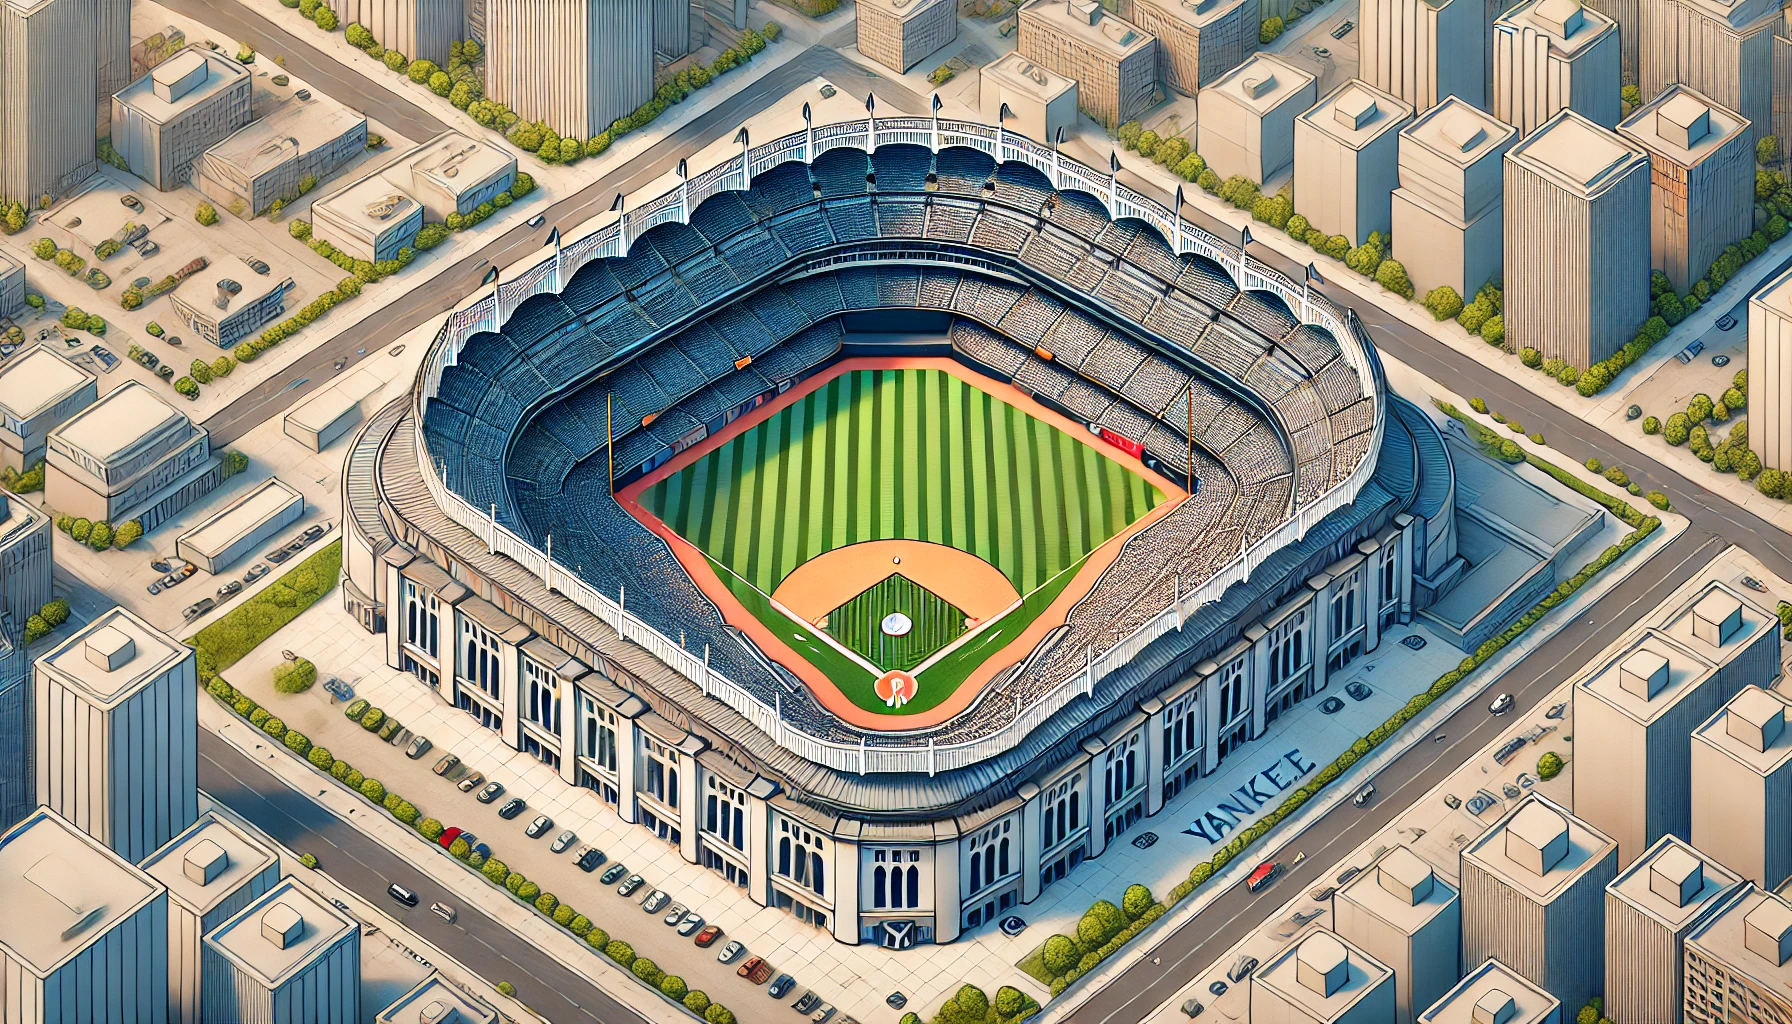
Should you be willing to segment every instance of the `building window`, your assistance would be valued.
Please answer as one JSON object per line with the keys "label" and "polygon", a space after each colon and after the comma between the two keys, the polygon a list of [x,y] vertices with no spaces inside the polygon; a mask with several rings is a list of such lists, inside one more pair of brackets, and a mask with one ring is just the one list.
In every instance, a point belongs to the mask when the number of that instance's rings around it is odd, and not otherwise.
{"label": "building window", "polygon": [[1266,690],[1272,690],[1282,683],[1292,678],[1307,666],[1309,658],[1305,636],[1305,609],[1297,612],[1270,634],[1269,675]]}
{"label": "building window", "polygon": [[426,590],[418,583],[407,578],[403,580],[404,630],[403,639],[406,644],[433,658],[439,658],[439,602],[436,595]]}
{"label": "building window", "polygon": [[560,701],[558,693],[558,680],[550,670],[525,656],[522,660],[526,697],[524,713],[527,720],[541,726],[547,731],[558,735],[560,722]]}
{"label": "building window", "polygon": [[1104,759],[1104,777],[1106,801],[1111,805],[1117,803],[1138,784],[1138,766],[1141,735],[1135,731],[1131,736],[1106,752]]}
{"label": "building window", "polygon": [[712,776],[706,776],[706,786],[704,830],[714,835],[737,850],[744,851],[745,837],[744,821],[746,800],[742,792]]}
{"label": "building window", "polygon": [[462,657],[455,667],[459,678],[485,693],[494,701],[502,702],[502,692],[499,653],[502,645],[497,635],[464,615],[459,618]]}
{"label": "building window", "polygon": [[534,736],[525,730],[522,735],[522,750],[557,771],[560,767],[561,760],[558,752],[547,746]]}
{"label": "building window", "polygon": [[581,727],[579,731],[579,754],[592,759],[599,767],[611,772],[618,771],[618,717],[614,711],[601,704],[589,694],[582,691],[576,691]]}
{"label": "building window", "polygon": [[1051,849],[1081,827],[1081,779],[1080,772],[1054,787],[1043,800],[1042,829],[1042,849]]}
{"label": "building window", "polygon": [[1358,599],[1360,587],[1358,578],[1354,575],[1347,580],[1331,602],[1331,640],[1335,643],[1340,641],[1356,628],[1359,623]]}
{"label": "building window", "polygon": [[873,851],[874,865],[872,875],[873,901],[874,909],[917,909],[920,905],[920,850],[889,850],[879,849]]}
{"label": "building window", "polygon": [[1174,764],[1199,746],[1200,738],[1198,733],[1201,692],[1199,686],[1170,705],[1165,712],[1163,730],[1165,764]]}
{"label": "building window", "polygon": [[1222,725],[1228,724],[1248,710],[1245,691],[1246,660],[1241,657],[1228,664],[1221,672],[1219,687],[1219,720]]}
{"label": "building window", "polygon": [[973,836],[969,844],[969,886],[966,892],[973,895],[1009,876],[1016,868],[1012,844],[1012,819],[1007,819]]}
{"label": "building window", "polygon": [[581,768],[579,772],[579,784],[598,793],[601,799],[613,807],[619,803],[619,793],[617,787],[609,780]]}
{"label": "building window", "polygon": [[483,702],[474,698],[469,692],[459,692],[456,697],[457,706],[479,722],[484,727],[501,735],[503,731],[503,719],[501,714]]}
{"label": "building window", "polygon": [[1399,590],[1396,574],[1397,551],[1390,545],[1384,547],[1380,570],[1380,603],[1385,605],[1398,600]]}
{"label": "building window", "polygon": [[646,756],[646,793],[669,807],[676,809],[678,805],[678,752],[648,735],[644,740]]}
{"label": "building window", "polygon": [[776,870],[777,874],[812,890],[818,895],[826,896],[823,854],[825,839],[787,820],[779,819],[780,834],[777,846]]}

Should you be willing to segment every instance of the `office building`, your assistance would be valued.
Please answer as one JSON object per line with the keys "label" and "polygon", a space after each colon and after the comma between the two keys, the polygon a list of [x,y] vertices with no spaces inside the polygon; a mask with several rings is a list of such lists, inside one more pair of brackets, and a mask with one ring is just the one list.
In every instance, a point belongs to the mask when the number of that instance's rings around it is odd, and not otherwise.
{"label": "office building", "polygon": [[26,292],[24,267],[22,263],[4,253],[0,253],[0,318],[10,318],[18,315],[26,307]]}
{"label": "office building", "polygon": [[374,174],[354,181],[314,202],[312,208],[314,233],[356,259],[376,262],[394,259],[400,250],[409,247],[424,223],[424,210],[421,204],[399,190],[381,175]]}
{"label": "office building", "polygon": [[252,74],[243,65],[201,46],[189,46],[161,63],[111,97],[111,144],[129,165],[131,172],[161,191],[171,191],[191,182],[194,163],[206,150],[250,123],[253,117]]}
{"label": "office building", "polygon": [[955,39],[958,31],[957,0],[860,0],[857,16],[857,45],[861,54],[898,73],[903,73]]}
{"label": "office building", "polygon": [[[562,136],[584,139],[597,135],[653,97],[654,0],[484,0],[486,96],[509,107],[524,119],[542,121]],[[543,60],[542,40],[553,39],[556,59]]]}
{"label": "office building", "polygon": [[202,1003],[202,937],[232,918],[247,905],[274,887],[280,879],[280,859],[263,841],[213,812],[208,812],[142,863],[141,868],[167,890],[167,958],[169,1024],[198,1024],[223,1019],[218,1013],[206,1013]]}
{"label": "office building", "polygon": [[1710,102],[1736,112],[1748,122],[1749,145],[1773,131],[1773,40],[1785,22],[1778,0],[1640,0],[1638,83],[1646,101],[1677,83],[1694,90]]}
{"label": "office building", "polygon": [[1031,0],[1018,10],[1017,50],[1030,61],[1077,82],[1079,107],[1111,132],[1150,106],[1157,85],[1157,38],[1105,10],[1096,0]]}
{"label": "office building", "polygon": [[1259,6],[1240,0],[1120,0],[1119,15],[1158,39],[1158,78],[1163,86],[1191,97],[1243,63],[1256,48],[1259,31]]}
{"label": "office building", "polygon": [[1696,848],[1764,888],[1776,890],[1792,875],[1792,730],[1787,729],[1792,703],[1777,691],[1752,685],[1744,687],[1715,715],[1693,731],[1691,743],[1691,841]]}
{"label": "office building", "polygon": [[1511,351],[1528,346],[1582,368],[1609,357],[1631,339],[1650,313],[1649,268],[1637,255],[1648,250],[1650,184],[1648,154],[1567,108],[1507,152],[1504,169],[1505,345]]}
{"label": "office building", "polygon": [[23,1024],[165,1024],[168,1020],[166,947],[168,906],[166,890],[142,870],[49,808],[40,808],[0,836],[0,893],[4,893],[5,912],[0,914],[0,969],[5,973],[3,1018]]}
{"label": "office building", "polygon": [[1619,25],[1600,11],[1577,0],[1528,0],[1496,20],[1493,30],[1493,115],[1516,128],[1521,138],[1530,135],[1563,109],[1570,109],[1603,128],[1615,128],[1621,114],[1619,70],[1621,47]]}
{"label": "office building", "polygon": [[221,278],[216,281],[216,291],[209,301],[171,291],[168,296],[171,306],[190,330],[202,340],[223,349],[229,349],[261,332],[265,326],[279,319],[285,312],[285,296],[295,286],[291,278],[254,275],[245,277],[248,288],[245,294],[244,283],[233,278]]}
{"label": "office building", "polygon": [[499,1024],[497,1011],[483,1001],[451,984],[438,973],[432,973],[377,1014],[373,1024]]}
{"label": "office building", "polygon": [[[656,56],[660,61],[671,61],[683,56],[700,47],[707,36],[707,26],[703,23],[702,0],[654,0],[654,14],[653,45]],[[694,38],[693,21],[697,22],[699,38]]]}
{"label": "office building", "polygon": [[366,27],[381,45],[400,52],[413,59],[427,59],[444,68],[448,65],[451,42],[468,37],[466,21],[469,4],[464,0],[328,0],[328,4],[336,13],[343,24],[357,23]]}
{"label": "office building", "polygon": [[1337,934],[1392,970],[1397,1024],[1412,1024],[1416,1013],[1433,1003],[1457,983],[1460,973],[1461,909],[1458,892],[1407,847],[1401,845],[1390,849],[1334,894],[1332,926]]}
{"label": "office building", "polygon": [[1691,826],[1690,734],[1749,682],[1770,680],[1777,672],[1780,640],[1777,619],[1718,582],[1710,582],[1656,615],[1584,672],[1573,685],[1576,761],[1589,764],[1624,764],[1627,771],[1573,773],[1573,802],[1578,816],[1618,842],[1619,864],[1627,864],[1666,834],[1689,839]]}
{"label": "office building", "polygon": [[202,937],[202,1006],[206,1020],[256,1021],[265,1024],[360,1024],[360,929],[357,921],[296,879],[287,877]]}
{"label": "office building", "polygon": [[1618,850],[1616,842],[1546,798],[1533,793],[1517,803],[1461,852],[1462,953],[1465,964],[1495,959],[1538,984],[1565,1005],[1579,1007],[1601,992],[1604,972],[1604,889],[1616,875]]}
{"label": "office building", "polygon": [[301,195],[307,181],[318,183],[366,150],[367,122],[364,116],[331,100],[316,96],[304,101],[294,99],[208,148],[197,163],[198,187],[207,197],[247,216],[261,215],[277,200],[289,203]]}
{"label": "office building", "polygon": [[[1007,128],[1042,142],[1051,143],[1059,130],[1074,131],[1077,114],[1077,83],[1028,60],[1015,50],[980,69],[979,112],[983,121],[990,124],[1003,123]],[[1003,107],[1007,108],[1009,116],[1005,121],[1002,116]]]}
{"label": "office building", "polygon": [[1729,244],[1753,232],[1754,153],[1749,141],[1748,123],[1734,112],[1712,103],[1686,86],[1674,85],[1640,108],[1618,127],[1619,133],[1649,154],[1651,165],[1651,267],[1664,271],[1678,293],[1688,292]]}
{"label": "office building", "polygon": [[23,819],[38,804],[34,774],[35,762],[35,735],[32,722],[30,677],[23,636],[27,620],[52,598],[51,515],[16,496],[0,490],[0,829]]}
{"label": "office building", "polygon": [[1487,0],[1361,0],[1359,33],[1360,79],[1396,97],[1422,112],[1453,96],[1476,107],[1486,107],[1486,34],[1489,29]]}
{"label": "office building", "polygon": [[99,55],[96,46],[71,44],[97,38],[100,0],[0,0],[0,196],[29,202],[43,195],[60,197],[97,170],[97,152]]}
{"label": "office building", "polygon": [[1619,44],[1620,73],[1622,82],[1635,84],[1638,80],[1638,58],[1640,27],[1640,0],[1584,0],[1588,8],[1596,11],[1614,24]]}
{"label": "office building", "polygon": [[1489,959],[1465,975],[1452,989],[1416,1017],[1417,1024],[1564,1024],[1561,1001],[1495,959]]}
{"label": "office building", "polygon": [[428,221],[444,222],[452,213],[469,214],[515,184],[517,157],[505,149],[450,129],[398,157],[379,173],[388,181],[422,205]]}
{"label": "office building", "polygon": [[1412,119],[1413,107],[1388,93],[1354,78],[1340,86],[1294,120],[1294,182],[1300,210],[1314,226],[1329,235],[1344,235],[1353,246],[1362,244],[1372,231],[1391,232],[1391,195],[1399,183],[1400,132]]}
{"label": "office building", "polygon": [[301,493],[278,479],[270,477],[180,536],[176,543],[176,553],[209,573],[218,574],[259,548],[302,517],[305,503]]}
{"label": "office building", "polygon": [[97,77],[96,81],[97,117],[103,121],[108,115],[110,98],[133,79],[131,56],[132,40],[130,24],[132,0],[96,0],[96,19]]}
{"label": "office building", "polygon": [[1276,54],[1259,53],[1202,91],[1198,99],[1198,151],[1221,178],[1242,175],[1262,185],[1291,172],[1294,164],[1294,121],[1317,101],[1317,78]]}
{"label": "office building", "polygon": [[1368,953],[1328,931],[1314,927],[1302,933],[1262,965],[1249,979],[1251,1020],[1267,1024],[1383,1024],[1394,1019],[1395,996],[1393,971]]}
{"label": "office building", "polygon": [[39,800],[133,863],[141,862],[197,819],[196,673],[194,651],[121,607],[99,616],[35,662],[36,789]]}
{"label": "office building", "polygon": [[144,384],[129,380],[50,432],[47,439],[46,501],[63,514],[117,524],[136,519],[147,533],[222,481],[221,461],[210,453],[208,433]]}
{"label": "office building", "polygon": [[1448,286],[1467,299],[1503,269],[1503,156],[1517,140],[1514,128],[1453,96],[1419,116],[1400,132],[1398,162],[1400,187],[1392,193],[1391,224],[1411,280],[1420,297],[1438,286]]}
{"label": "office building", "polygon": [[1685,939],[1685,1020],[1692,1024],[1777,1024],[1792,1019],[1792,906],[1781,896],[1751,887]]}
{"label": "office building", "polygon": [[1766,281],[1748,300],[1748,405],[1752,448],[1757,450],[1765,467],[1782,470],[1792,469],[1792,268]]}
{"label": "office building", "polygon": [[97,400],[97,377],[41,344],[26,351],[0,370],[0,463],[22,472],[46,456],[48,432]]}
{"label": "office building", "polygon": [[0,636],[0,831],[9,828],[37,807],[34,776],[35,734],[32,725],[31,692],[32,686],[28,662],[25,657],[22,631],[18,644]]}
{"label": "office building", "polygon": [[1686,937],[1744,893],[1748,885],[1739,875],[1674,836],[1668,834],[1632,863],[1607,888],[1605,907],[1606,947],[1604,1014],[1616,1020],[1681,1024],[1684,998],[1683,948]]}

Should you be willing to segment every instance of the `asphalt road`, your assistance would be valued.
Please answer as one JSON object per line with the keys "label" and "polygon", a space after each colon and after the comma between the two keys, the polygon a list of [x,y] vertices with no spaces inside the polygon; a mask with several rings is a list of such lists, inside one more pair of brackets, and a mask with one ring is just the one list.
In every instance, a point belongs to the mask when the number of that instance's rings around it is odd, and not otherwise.
{"label": "asphalt road", "polygon": [[[489,980],[508,980],[517,987],[517,998],[555,1022],[593,1022],[597,1024],[643,1024],[647,1020],[500,923],[463,902],[456,893],[421,872],[320,805],[290,787],[216,735],[199,730],[199,786],[289,848],[318,856],[322,871],[402,922],[406,927]],[[388,883],[397,882],[419,894],[420,906],[408,909],[385,894]],[[456,922],[446,923],[427,908],[438,900],[457,909]]]}

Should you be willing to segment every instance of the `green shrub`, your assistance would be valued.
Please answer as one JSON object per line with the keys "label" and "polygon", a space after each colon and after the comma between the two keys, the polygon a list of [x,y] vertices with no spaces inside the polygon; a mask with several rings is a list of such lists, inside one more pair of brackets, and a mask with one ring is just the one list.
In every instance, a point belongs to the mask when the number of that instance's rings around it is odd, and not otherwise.
{"label": "green shrub", "polygon": [[1085,913],[1077,925],[1077,936],[1085,949],[1099,947],[1126,925],[1126,919],[1120,909],[1107,900],[1097,900]]}
{"label": "green shrub", "polygon": [[317,675],[316,666],[309,660],[302,657],[290,662],[283,662],[274,670],[274,683],[276,691],[283,694],[298,694],[306,691],[315,683]]}
{"label": "green shrub", "polygon": [[631,945],[621,940],[610,940],[605,947],[604,952],[609,958],[625,967],[632,967],[636,957]]}
{"label": "green shrub", "polygon": [[283,721],[278,717],[270,715],[260,725],[261,729],[274,739],[283,739],[287,731]]}
{"label": "green shrub", "polygon": [[472,854],[471,844],[463,837],[457,836],[450,844],[448,849],[452,856],[462,860],[467,860]]}
{"label": "green shrub", "polygon": [[445,829],[442,823],[437,819],[430,817],[425,817],[419,821],[417,827],[420,835],[432,842],[439,840]]}
{"label": "green shrub", "polygon": [[1134,883],[1125,888],[1121,905],[1122,913],[1128,922],[1136,920],[1154,905],[1156,901],[1149,888],[1142,884]]}
{"label": "green shrub", "polygon": [[385,713],[377,707],[370,707],[361,718],[360,723],[364,729],[370,732],[377,730],[385,720]]}
{"label": "green shrub", "polygon": [[685,1007],[700,1016],[705,1013],[710,1003],[706,994],[700,990],[689,990],[681,1001]]}
{"label": "green shrub", "polygon": [[1564,762],[1560,755],[1553,751],[1548,751],[1541,756],[1537,763],[1537,773],[1539,778],[1546,781],[1555,778],[1563,770]]}
{"label": "green shrub", "polygon": [[1646,499],[1655,507],[1661,510],[1666,511],[1670,509],[1670,503],[1668,497],[1662,492],[1658,490],[1651,490],[1647,492]]}
{"label": "green shrub", "polygon": [[1444,285],[1433,289],[1426,294],[1423,304],[1432,314],[1437,321],[1452,319],[1460,313],[1464,304],[1461,297],[1454,288]]}
{"label": "green shrub", "polygon": [[1661,421],[1656,416],[1648,416],[1643,419],[1642,428],[1646,435],[1655,435],[1660,433],[1662,429]]}
{"label": "green shrub", "polygon": [[581,938],[587,937],[593,928],[593,924],[588,917],[575,911],[572,915],[567,926],[575,935]]}
{"label": "green shrub", "polygon": [[281,740],[286,747],[302,757],[307,756],[311,748],[311,744],[308,738],[296,730],[288,729]]}
{"label": "green shrub", "polygon": [[507,980],[501,980],[496,984],[495,988],[502,994],[508,997],[516,997],[516,989],[514,985]]}
{"label": "green shrub", "polygon": [[345,760],[337,759],[328,771],[332,777],[346,784],[349,776],[355,772],[351,764]]}
{"label": "green shrub", "polygon": [[314,746],[308,755],[308,761],[319,770],[327,772],[333,768],[335,760],[329,749],[321,746]]}
{"label": "green shrub", "polygon": [[704,1019],[710,1024],[738,1024],[733,1012],[721,1004],[711,1002],[704,1012]]}
{"label": "green shrub", "polygon": [[[556,913],[559,905],[557,897],[553,893],[545,892],[540,892],[534,898],[533,902],[537,910],[543,913],[552,915]],[[557,923],[564,923],[557,920]]]}
{"label": "green shrub", "polygon": [[208,202],[200,202],[196,208],[195,220],[203,226],[211,226],[216,224],[220,218],[214,206]]}
{"label": "green shrub", "polygon": [[91,534],[93,525],[91,520],[84,518],[77,518],[73,523],[70,530],[70,535],[75,541],[85,543]]}
{"label": "green shrub", "polygon": [[307,852],[300,855],[300,862],[306,867],[314,870],[318,868],[319,862],[317,858],[312,854]]}
{"label": "green shrub", "polygon": [[665,977],[664,972],[650,959],[643,957],[636,959],[630,966],[630,970],[639,978],[648,984],[657,987],[658,983]]}
{"label": "green shrub", "polygon": [[371,706],[369,701],[363,698],[356,698],[348,704],[344,711],[345,716],[352,720],[358,720]]}
{"label": "green shrub", "polygon": [[496,885],[503,885],[509,874],[509,869],[505,863],[496,859],[490,859],[481,867],[481,872],[486,879]]}
{"label": "green shrub", "polygon": [[688,993],[688,985],[681,977],[674,975],[665,975],[660,981],[658,986],[661,992],[669,998],[676,1000],[682,1000]]}
{"label": "green shrub", "polygon": [[382,783],[378,779],[364,777],[361,783],[356,787],[363,796],[372,801],[378,803],[384,799],[386,791]]}

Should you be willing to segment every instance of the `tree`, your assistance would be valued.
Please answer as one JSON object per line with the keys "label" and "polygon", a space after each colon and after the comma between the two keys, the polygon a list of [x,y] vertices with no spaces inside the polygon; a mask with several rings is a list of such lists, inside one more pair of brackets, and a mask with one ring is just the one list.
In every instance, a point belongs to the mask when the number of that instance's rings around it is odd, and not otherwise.
{"label": "tree", "polygon": [[1125,888],[1121,905],[1122,911],[1128,922],[1135,921],[1155,904],[1155,899],[1149,888],[1142,884],[1134,883]]}
{"label": "tree", "polygon": [[[583,146],[576,138],[561,138],[558,144],[558,162],[566,164],[574,163],[583,156]],[[500,195],[508,196],[506,192]]]}
{"label": "tree", "polygon": [[437,95],[445,97],[449,96],[455,85],[446,72],[438,71],[430,75],[427,81],[428,88]]}
{"label": "tree", "polygon": [[448,93],[448,97],[452,105],[461,110],[466,110],[478,96],[472,82],[464,80],[453,85]]}
{"label": "tree", "polygon": [[1480,333],[1481,337],[1492,345],[1502,345],[1505,337],[1505,330],[1502,316],[1495,314],[1482,323]]}
{"label": "tree", "polygon": [[5,209],[4,227],[7,234],[16,234],[26,226],[27,213],[23,203],[15,201]]}
{"label": "tree", "polygon": [[1771,165],[1779,161],[1779,139],[1777,135],[1767,135],[1757,141],[1755,153],[1757,162],[1764,165]]}
{"label": "tree", "polygon": [[53,259],[57,254],[58,248],[50,238],[40,238],[33,245],[33,251],[38,259],[47,261]]}
{"label": "tree", "polygon": [[216,224],[220,218],[214,206],[208,202],[200,202],[196,208],[195,220],[203,226],[211,226]]}
{"label": "tree", "polygon": [[1324,253],[1335,259],[1344,259],[1350,250],[1349,240],[1343,235],[1335,233],[1326,240]]}
{"label": "tree", "polygon": [[352,45],[364,50],[376,44],[377,40],[373,36],[370,30],[358,23],[351,23],[345,27],[345,38]]}
{"label": "tree", "polygon": [[1445,284],[1429,291],[1424,298],[1423,304],[1432,314],[1437,322],[1452,319],[1460,313],[1464,305],[1462,298],[1453,287]]}
{"label": "tree", "polygon": [[407,70],[407,76],[415,83],[422,85],[428,83],[432,75],[441,69],[434,62],[426,59],[419,59],[410,63]]}
{"label": "tree", "polygon": [[86,518],[77,518],[72,525],[69,534],[77,542],[85,543],[91,534],[93,526],[92,521]]}
{"label": "tree", "polygon": [[1260,44],[1267,45],[1279,37],[1285,30],[1285,24],[1282,18],[1277,16],[1273,16],[1261,22],[1259,37]]}
{"label": "tree", "polygon": [[1384,258],[1376,270],[1375,275],[1376,282],[1388,290],[1409,300],[1413,297],[1415,289],[1403,265],[1397,260]]}
{"label": "tree", "polygon": [[1708,395],[1701,393],[1696,393],[1689,402],[1686,410],[1688,418],[1695,424],[1702,423],[1710,419],[1714,410],[1714,404]]}
{"label": "tree", "polygon": [[1648,416],[1643,419],[1642,428],[1646,435],[1655,435],[1660,433],[1662,428],[1661,422],[1656,416]]}
{"label": "tree", "polygon": [[986,1021],[990,1008],[990,1002],[986,994],[979,988],[973,985],[965,984],[942,1006],[938,1018],[944,1024],[971,1024]]}
{"label": "tree", "polygon": [[404,54],[396,50],[388,50],[383,58],[383,62],[390,71],[399,72],[405,70],[409,62]]}
{"label": "tree", "polygon": [[1139,139],[1142,133],[1141,124],[1136,120],[1131,120],[1120,125],[1116,134],[1123,148],[1129,151],[1136,150]]}
{"label": "tree", "polygon": [[1154,155],[1161,141],[1159,135],[1153,130],[1144,130],[1138,137],[1134,148],[1143,156],[1150,158]]}
{"label": "tree", "polygon": [[1692,424],[1691,418],[1685,413],[1673,413],[1667,420],[1663,428],[1663,439],[1672,446],[1678,446],[1686,443],[1689,437]]}
{"label": "tree", "polygon": [[1065,936],[1054,934],[1046,940],[1041,952],[1043,965],[1048,973],[1054,978],[1062,975],[1076,963],[1079,953],[1071,939]]}
{"label": "tree", "polygon": [[1100,946],[1125,926],[1126,921],[1120,909],[1108,900],[1097,900],[1084,914],[1077,926],[1077,937],[1085,948],[1092,949]]}
{"label": "tree", "polygon": [[317,27],[326,32],[334,31],[339,25],[339,19],[334,10],[327,6],[320,6],[313,19]]}

